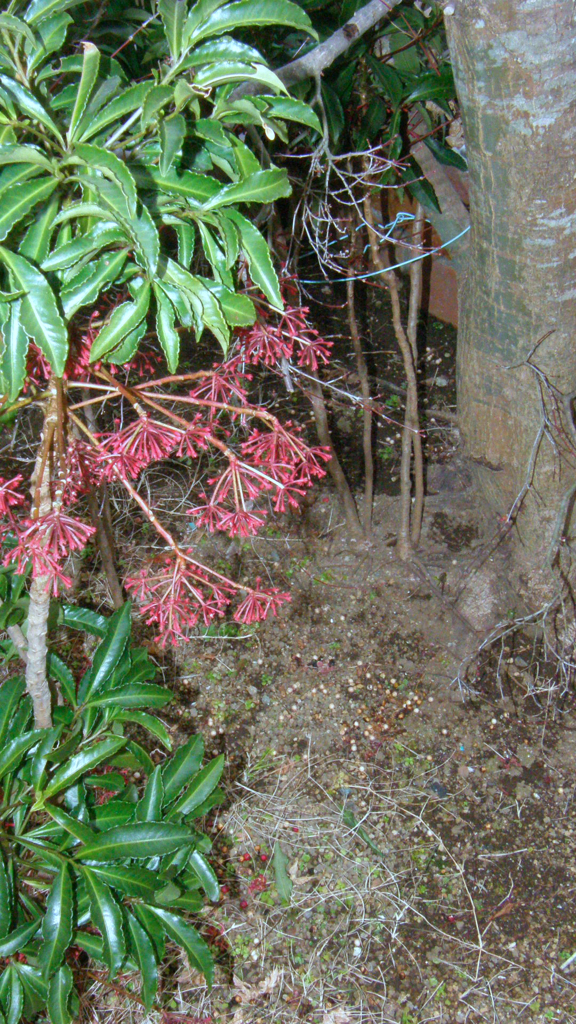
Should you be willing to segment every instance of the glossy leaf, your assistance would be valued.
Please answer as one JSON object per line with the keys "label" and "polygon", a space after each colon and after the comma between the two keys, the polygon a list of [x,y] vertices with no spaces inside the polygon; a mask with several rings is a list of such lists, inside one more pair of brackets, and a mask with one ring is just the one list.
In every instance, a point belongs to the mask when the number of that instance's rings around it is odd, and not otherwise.
{"label": "glossy leaf", "polygon": [[48,360],[55,374],[61,376],[64,370],[68,352],[68,343],[66,327],[59,313],[53,291],[43,274],[26,259],[2,246],[0,250],[0,260],[8,267],[16,287],[27,293],[22,300],[21,311],[21,322],[26,332],[36,343]]}
{"label": "glossy leaf", "polygon": [[268,110],[275,117],[303,124],[311,128],[319,134],[322,134],[322,125],[317,115],[309,104],[286,96],[268,98]]}
{"label": "glossy leaf", "polygon": [[185,845],[195,843],[195,837],[188,827],[164,822],[141,822],[113,828],[99,835],[75,855],[80,859],[97,861],[120,860],[127,858],[142,859],[172,852]]}
{"label": "glossy leaf", "polygon": [[75,755],[55,772],[44,792],[45,799],[54,796],[64,788],[69,786],[85,773],[92,770],[105,759],[114,756],[126,743],[125,738],[109,738],[98,742]]}
{"label": "glossy leaf", "polygon": [[22,924],[5,936],[0,942],[0,957],[7,957],[19,952],[24,945],[34,936],[39,929],[41,922],[39,917],[33,921]]}
{"label": "glossy leaf", "polygon": [[209,210],[224,206],[236,204],[241,202],[246,203],[254,202],[263,203],[271,202],[279,198],[289,196],[292,190],[286,172],[282,169],[274,168],[274,169],[258,171],[239,182],[223,187],[216,196],[204,204],[204,209]]}
{"label": "glossy leaf", "polygon": [[185,786],[200,768],[204,754],[204,741],[202,735],[194,735],[186,743],[179,747],[162,769],[165,803],[169,804],[180,794]]}
{"label": "glossy leaf", "polygon": [[278,309],[282,309],[283,304],[276,272],[275,272],[267,243],[256,227],[245,217],[236,210],[226,210],[226,214],[238,228],[241,236],[241,244],[247,258],[252,279],[262,290],[273,306]]}
{"label": "glossy leaf", "polygon": [[155,684],[141,682],[131,684],[125,687],[117,687],[102,694],[98,694],[87,701],[89,707],[112,707],[127,708],[162,707],[172,699],[171,693],[165,688]]}
{"label": "glossy leaf", "polygon": [[40,264],[47,257],[54,228],[54,222],[58,209],[60,200],[58,195],[53,195],[49,203],[37,212],[34,220],[27,230],[19,247],[19,253],[34,263]]}
{"label": "glossy leaf", "polygon": [[10,931],[13,915],[13,905],[11,887],[7,869],[3,854],[0,853],[0,940],[4,939]]}
{"label": "glossy leaf", "polygon": [[63,693],[68,703],[74,707],[76,704],[76,686],[74,676],[67,664],[57,655],[53,652],[49,652],[47,662],[47,669],[49,677],[57,680],[60,684]]}
{"label": "glossy leaf", "polygon": [[73,1017],[70,1007],[70,999],[73,988],[73,975],[71,969],[68,965],[63,965],[54,975],[49,982],[47,1006],[51,1024],[71,1024]]}
{"label": "glossy leaf", "polygon": [[36,147],[32,145],[23,145],[3,142],[0,146],[0,166],[5,167],[12,164],[27,165],[31,167],[35,166],[48,171],[54,170],[48,158]]}
{"label": "glossy leaf", "polygon": [[158,985],[158,970],[154,948],[148,935],[140,923],[133,914],[127,911],[126,916],[130,945],[140,969],[142,980],[142,996],[146,1009],[150,1010],[154,1002]]}
{"label": "glossy leaf", "polygon": [[107,621],[105,636],[94,654],[91,667],[84,676],[80,684],[78,692],[78,698],[81,703],[100,690],[111,677],[126,648],[131,630],[131,603],[126,601]]}
{"label": "glossy leaf", "polygon": [[[170,117],[163,119],[160,126],[160,140],[161,150],[159,168],[162,175],[168,174],[175,158],[180,151],[186,134],[186,123],[182,114],[175,114]],[[175,0],[182,6],[182,0]]]}
{"label": "glossy leaf", "polygon": [[61,296],[62,307],[66,318],[69,319],[83,306],[94,304],[103,288],[117,280],[127,259],[127,251],[122,251],[108,253],[95,262],[86,265],[81,273],[75,276],[69,285],[62,289]]}
{"label": "glossy leaf", "polygon": [[148,779],[144,793],[137,807],[136,814],[136,819],[141,822],[148,822],[153,821],[157,822],[162,820],[162,810],[164,798],[164,789],[160,765],[157,765]]}
{"label": "glossy leaf", "polygon": [[75,102],[71,115],[67,137],[68,145],[74,140],[76,131],[85,111],[98,77],[100,62],[100,53],[96,46],[89,42],[83,42],[84,51],[81,77],[78,85]]}
{"label": "glossy leaf", "polygon": [[27,70],[29,76],[43,63],[50,54],[60,50],[64,43],[69,26],[72,22],[72,18],[66,13],[61,11],[41,21],[36,30],[40,41],[26,48],[27,56]]}
{"label": "glossy leaf", "polygon": [[171,56],[174,62],[179,57],[182,49],[183,28],[186,16],[186,0],[158,0],[158,11],[162,19],[165,34]]}
{"label": "glossy leaf", "polygon": [[162,880],[157,873],[133,864],[128,867],[120,864],[107,864],[103,866],[92,864],[90,870],[103,881],[114,889],[118,890],[129,897],[139,898],[148,901],[153,901],[155,893],[162,884]]}
{"label": "glossy leaf", "polygon": [[2,352],[0,358],[0,373],[2,390],[7,394],[10,401],[14,401],[21,392],[26,374],[26,366],[29,340],[22,324],[22,304],[20,299],[10,303],[10,315],[2,330]]}
{"label": "glossy leaf", "polygon": [[61,134],[56,124],[48,112],[30,90],[4,74],[0,73],[0,84],[13,102],[19,107],[22,114],[31,118],[33,122],[40,122],[59,142],[64,143]]}
{"label": "glossy leaf", "polygon": [[63,730],[63,725],[57,725],[47,730],[43,739],[39,744],[32,758],[30,768],[30,778],[36,792],[41,788],[48,758],[52,752],[54,747],[58,742]]}
{"label": "glossy leaf", "polygon": [[146,128],[165,105],[173,99],[174,95],[174,89],[171,85],[161,84],[152,87],[147,94],[142,105],[141,124],[142,128]]}
{"label": "glossy leaf", "polygon": [[12,228],[38,204],[46,200],[52,193],[56,187],[57,181],[53,178],[42,177],[23,183],[17,184],[6,190],[2,197],[2,204],[0,208],[0,241],[4,240]]}
{"label": "glossy leaf", "polygon": [[103,949],[104,957],[112,978],[117,973],[121,966],[126,952],[125,942],[122,925],[122,912],[108,885],[99,878],[93,871],[85,867],[82,872],[88,893],[93,920],[100,932],[103,940]]}
{"label": "glossy leaf", "polygon": [[111,221],[101,221],[85,233],[60,245],[43,261],[42,269],[46,271],[53,271],[64,270],[75,265],[85,257],[100,251],[109,245],[127,243],[128,239],[124,231],[115,223]]}
{"label": "glossy leaf", "polygon": [[16,737],[7,743],[4,744],[0,753],[0,779],[9,773],[15,770],[25,753],[43,738],[44,734],[43,730],[33,730]]}
{"label": "glossy leaf", "polygon": [[223,772],[225,761],[223,754],[211,761],[199,772],[179,799],[175,803],[170,813],[170,817],[177,814],[185,816],[189,814],[207,798],[217,786]]}
{"label": "glossy leaf", "polygon": [[73,921],[72,883],[68,866],[64,864],[52,885],[46,903],[46,908],[42,924],[42,945],[39,952],[38,961],[46,978],[50,978],[59,968],[72,939]]}
{"label": "glossy leaf", "polygon": [[45,805],[45,809],[50,815],[56,824],[76,839],[83,843],[90,842],[94,835],[93,830],[86,824],[81,821],[76,817],[69,814],[61,807],[55,804],[49,803]]}
{"label": "glossy leaf", "polygon": [[210,989],[213,983],[214,965],[210,949],[194,928],[177,915],[170,911],[155,907],[148,907],[162,924],[169,938],[181,946],[185,951],[192,967],[202,972]]}
{"label": "glossy leaf", "polygon": [[50,17],[56,12],[69,10],[79,5],[84,0],[32,0],[26,10],[24,17],[27,22],[32,25],[39,23]]}
{"label": "glossy leaf", "polygon": [[243,28],[260,25],[267,27],[274,25],[284,25],[303,31],[316,38],[316,34],[308,16],[303,9],[288,0],[238,0],[238,2],[230,3],[216,12],[189,37],[189,41],[197,43],[210,36],[223,34],[236,28]]}
{"label": "glossy leaf", "polygon": [[73,159],[79,158],[92,170],[96,169],[119,186],[128,204],[129,213],[133,218],[136,214],[137,194],[135,182],[125,162],[119,159],[115,154],[95,145],[81,143],[75,146]]}
{"label": "glossy leaf", "polygon": [[155,282],[154,289],[156,300],[156,324],[158,339],[164,352],[170,373],[175,373],[179,363],[180,338],[175,326],[175,314],[173,306],[161,288]]}
{"label": "glossy leaf", "polygon": [[220,891],[217,878],[211,866],[202,853],[195,849],[191,854],[187,862],[187,866],[198,879],[208,898],[214,902],[218,901],[220,897]]}
{"label": "glossy leaf", "polygon": [[24,1006],[24,991],[22,983],[17,971],[13,965],[9,965],[4,971],[0,980],[0,1005],[6,1024],[19,1024],[22,1018]]}
{"label": "glossy leaf", "polygon": [[153,86],[153,81],[146,81],[125,89],[121,95],[114,98],[101,110],[83,130],[80,137],[81,142],[91,138],[100,133],[111,124],[118,121],[137,110],[141,109],[148,93]]}
{"label": "glossy leaf", "polygon": [[62,620],[64,625],[83,630],[93,635],[100,637],[104,637],[108,626],[108,619],[104,616],[89,609],[83,608],[77,606],[62,604],[61,608]]}

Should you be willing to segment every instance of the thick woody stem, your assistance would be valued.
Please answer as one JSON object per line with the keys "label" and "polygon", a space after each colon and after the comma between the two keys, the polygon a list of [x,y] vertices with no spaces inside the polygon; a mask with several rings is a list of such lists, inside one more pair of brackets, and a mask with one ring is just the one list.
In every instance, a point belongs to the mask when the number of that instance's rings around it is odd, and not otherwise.
{"label": "thick woody stem", "polygon": [[[47,676],[47,634],[50,599],[50,577],[38,576],[33,579],[30,587],[27,638],[28,642],[26,672],[26,685],[33,704],[35,728],[40,729],[52,727],[51,698]],[[48,514],[52,508],[51,489],[50,485],[52,469],[50,455],[55,433],[58,425],[58,391],[54,380],[50,386],[45,414],[43,436],[37,457],[33,479],[33,500],[32,517],[36,519]]]}
{"label": "thick woody stem", "polygon": [[[414,476],[414,503],[412,511],[411,534],[412,547],[417,548],[420,538],[424,500],[424,476],[422,442],[419,419],[416,385],[414,391],[409,393],[411,412],[412,440],[414,460],[413,470]],[[423,260],[419,260],[410,264],[410,291],[407,330],[408,339],[412,353],[413,363],[415,370],[418,364],[417,329],[422,296]],[[424,216],[422,205],[418,202],[413,227],[413,243],[415,247],[421,246],[423,242]]]}
{"label": "thick woody stem", "polygon": [[[355,283],[353,273],[353,265],[356,246],[353,241],[351,249],[351,258],[349,262],[349,272],[346,286],[347,290],[348,319],[350,334],[355,354],[363,401],[363,450],[365,475],[364,492],[363,525],[365,538],[369,538],[371,533],[374,477],[374,465],[372,447],[372,410],[369,375],[366,360],[362,346],[355,309]],[[357,232],[353,233],[353,239],[357,238]]]}

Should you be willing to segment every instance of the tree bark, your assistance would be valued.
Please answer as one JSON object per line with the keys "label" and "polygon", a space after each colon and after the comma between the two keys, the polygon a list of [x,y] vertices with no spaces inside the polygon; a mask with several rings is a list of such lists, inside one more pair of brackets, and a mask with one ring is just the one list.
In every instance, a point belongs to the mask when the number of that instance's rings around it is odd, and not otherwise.
{"label": "tree bark", "polygon": [[[576,391],[576,244],[576,179],[574,173],[574,148],[576,137],[576,33],[571,0],[467,0],[455,4],[455,13],[446,17],[449,44],[466,138],[469,167],[471,231],[469,257],[460,290],[460,322],[457,362],[459,421],[480,489],[492,510],[505,517],[520,494],[525,491],[516,522],[526,589],[532,588],[548,557],[554,538],[567,531],[576,479],[575,460],[567,439],[573,435],[573,424],[566,419],[567,402],[560,401],[549,424],[544,424],[541,386],[546,393],[546,379],[565,397]],[[526,364],[532,350],[550,332],[531,357],[539,373]],[[556,434],[556,448],[548,438]]]}

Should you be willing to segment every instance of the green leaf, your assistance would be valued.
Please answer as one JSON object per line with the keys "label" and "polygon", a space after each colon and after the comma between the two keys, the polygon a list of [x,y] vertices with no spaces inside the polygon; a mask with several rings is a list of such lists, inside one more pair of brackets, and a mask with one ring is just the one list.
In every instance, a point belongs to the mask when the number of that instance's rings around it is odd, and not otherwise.
{"label": "green leaf", "polygon": [[146,81],[128,88],[120,95],[116,97],[101,110],[81,134],[81,141],[92,138],[105,128],[142,107],[148,93],[153,87],[153,81]]}
{"label": "green leaf", "polygon": [[28,965],[16,961],[12,965],[22,984],[24,995],[24,1014],[26,1020],[31,1020],[42,1010],[44,1010],[47,997],[47,985],[39,970]]}
{"label": "green leaf", "polygon": [[126,912],[130,945],[140,969],[142,980],[142,996],[146,1009],[150,1010],[154,1002],[158,985],[158,971],[154,947],[146,932],[138,920],[130,912]]}
{"label": "green leaf", "polygon": [[23,164],[32,166],[36,166],[47,171],[53,171],[53,167],[49,159],[37,147],[30,145],[20,145],[12,143],[4,143],[0,145],[0,166],[4,167],[13,164]]}
{"label": "green leaf", "polygon": [[69,814],[57,805],[49,803],[45,805],[45,809],[50,815],[54,821],[58,825],[71,836],[83,843],[91,842],[94,833],[92,829],[77,818]]}
{"label": "green leaf", "polygon": [[44,778],[45,769],[49,755],[51,754],[55,745],[59,740],[63,730],[63,725],[58,725],[47,730],[45,737],[40,743],[32,758],[30,774],[31,781],[36,792],[40,789]]}
{"label": "green leaf", "polygon": [[39,122],[63,145],[64,141],[56,124],[43,106],[29,90],[19,83],[5,75],[0,73],[0,84],[14,103],[19,107],[22,114],[31,118],[32,122]]}
{"label": "green leaf", "polygon": [[97,170],[119,186],[128,204],[130,216],[135,217],[138,198],[135,181],[125,162],[119,159],[115,154],[95,145],[81,143],[75,146],[70,162],[77,162],[77,158],[91,170]]}
{"label": "green leaf", "polygon": [[185,950],[191,965],[195,969],[200,970],[206,979],[208,986],[212,988],[214,969],[213,958],[207,945],[194,928],[185,922],[177,915],[167,910],[155,907],[148,908],[162,924],[168,936]]}
{"label": "green leaf", "polygon": [[162,962],[165,952],[165,932],[161,923],[148,906],[137,904],[132,907],[132,910],[148,936],[153,946],[157,962]]}
{"label": "green leaf", "polygon": [[36,918],[34,921],[24,923],[16,928],[0,941],[0,957],[7,957],[21,951],[21,949],[36,933],[39,929],[41,922],[40,918]]}
{"label": "green leaf", "polygon": [[0,754],[0,779],[9,773],[15,770],[24,755],[30,748],[43,739],[45,734],[43,730],[33,730],[16,737],[3,745]]}
{"label": "green leaf", "polygon": [[256,311],[253,302],[245,295],[234,292],[220,283],[206,281],[206,287],[218,298],[227,321],[232,327],[249,326],[256,321]]}
{"label": "green leaf", "polygon": [[25,183],[17,184],[6,190],[2,197],[2,204],[0,208],[0,241],[4,240],[12,228],[16,224],[25,216],[39,203],[47,199],[52,193],[56,187],[57,183],[55,179],[42,177]]}
{"label": "green leaf", "polygon": [[117,281],[127,258],[127,251],[122,250],[108,253],[95,262],[87,264],[80,273],[73,278],[69,285],[62,289],[61,296],[62,307],[66,318],[70,319],[83,306],[94,304],[103,288]]}
{"label": "green leaf", "polygon": [[47,669],[49,677],[56,679],[60,684],[67,702],[74,707],[76,706],[76,686],[74,676],[67,664],[57,655],[53,652],[49,652],[47,662]]}
{"label": "green leaf", "polygon": [[91,871],[112,888],[119,890],[127,896],[152,901],[154,900],[156,891],[163,885],[162,880],[158,873],[133,864],[129,866],[114,864],[108,864],[101,866],[91,865]]}
{"label": "green leaf", "polygon": [[209,899],[214,902],[218,901],[220,897],[220,891],[217,878],[211,866],[202,853],[195,849],[188,859],[187,866],[198,879],[204,891]]}
{"label": "green leaf", "polygon": [[288,0],[238,0],[238,2],[231,3],[213,13],[207,21],[200,25],[198,29],[189,36],[189,42],[199,43],[203,39],[215,35],[221,35],[236,28],[247,28],[251,26],[261,25],[267,28],[275,24],[289,26],[305,32],[317,39],[317,35],[307,14],[298,6]]}
{"label": "green leaf", "polygon": [[196,838],[188,827],[164,822],[140,822],[129,825],[114,827],[96,837],[92,842],[76,853],[76,857],[85,860],[101,861],[106,860],[121,860],[126,858],[143,859],[172,852],[187,844],[195,844]]}
{"label": "green leaf", "polygon": [[86,702],[88,707],[112,707],[127,708],[160,707],[172,700],[172,694],[165,688],[155,684],[140,682],[142,683],[134,683],[124,687],[116,687],[103,693],[90,698]]}
{"label": "green leaf", "polygon": [[304,124],[320,134],[322,134],[322,126],[318,117],[309,104],[289,97],[280,96],[276,97],[272,97],[268,99],[268,110],[274,117],[292,121],[299,123]]}
{"label": "green leaf", "polygon": [[23,986],[17,971],[14,965],[9,965],[4,971],[0,980],[0,1003],[6,1024],[20,1024],[22,1018],[24,1006],[24,991]]}
{"label": "green leaf", "polygon": [[102,939],[99,936],[81,931],[76,931],[74,938],[74,945],[82,949],[92,958],[102,963],[105,963],[104,946]]}
{"label": "green leaf", "polygon": [[185,791],[176,802],[170,812],[170,817],[178,814],[185,815],[189,814],[209,796],[216,787],[221,777],[224,767],[225,759],[223,754],[208,763],[196,776]]}
{"label": "green leaf", "polygon": [[429,72],[419,75],[417,85],[407,97],[407,102],[450,100],[455,98],[455,87],[452,69],[449,64],[444,64],[438,72]]}
{"label": "green leaf", "polygon": [[154,282],[154,290],[156,301],[156,324],[158,339],[164,352],[170,373],[175,373],[178,366],[180,342],[179,335],[175,327],[175,315],[173,306],[159,285]]}
{"label": "green leaf", "polygon": [[83,42],[84,49],[82,71],[80,81],[78,85],[74,107],[71,114],[70,123],[67,135],[67,140],[69,145],[74,139],[78,125],[83,115],[91,96],[98,77],[100,62],[100,53],[96,46],[89,42]]}
{"label": "green leaf", "polygon": [[293,884],[287,870],[287,866],[289,862],[287,857],[284,853],[278,840],[274,847],[274,851],[272,861],[275,877],[276,886],[279,896],[284,904],[290,904],[293,888]]}
{"label": "green leaf", "polygon": [[204,743],[202,735],[196,735],[189,738],[187,742],[178,748],[174,754],[165,764],[162,771],[164,790],[164,796],[166,804],[172,802],[182,791],[184,787],[200,768],[204,754]]}
{"label": "green leaf", "polygon": [[148,92],[142,105],[141,123],[142,129],[146,128],[164,106],[174,98],[174,87],[169,85],[154,85]]}
{"label": "green leaf", "polygon": [[187,199],[192,205],[204,204],[220,192],[222,186],[215,178],[190,171],[185,171],[178,174],[173,168],[167,175],[162,175],[155,167],[149,167],[142,171],[135,171],[136,179],[142,187],[154,191],[158,189],[172,196],[180,196]]}
{"label": "green leaf", "polygon": [[42,263],[42,270],[64,270],[78,263],[85,257],[104,249],[108,245],[122,243],[126,245],[128,241],[127,235],[116,223],[109,221],[101,221],[95,225],[87,232],[58,246]]}
{"label": "green leaf", "polygon": [[37,40],[34,34],[26,23],[19,18],[7,13],[0,13],[0,30],[4,30],[11,34],[24,36],[32,46],[36,46]]}
{"label": "green leaf", "polygon": [[408,190],[413,197],[424,206],[435,210],[441,212],[440,206],[434,189],[430,182],[426,179],[420,167],[414,158],[410,157],[408,161],[408,165],[404,169],[401,176]]}
{"label": "green leaf", "polygon": [[204,210],[215,209],[222,206],[245,202],[269,203],[278,198],[291,195],[291,187],[285,169],[274,168],[274,169],[258,171],[239,182],[221,188],[218,194],[204,204]]}
{"label": "green leaf", "polygon": [[27,56],[27,69],[29,77],[46,59],[50,54],[61,49],[65,41],[68,29],[73,20],[67,13],[59,12],[42,21],[38,27],[37,32],[40,39],[39,43],[26,48]]}
{"label": "green leaf", "polygon": [[72,969],[67,965],[63,965],[50,980],[48,991],[47,1007],[51,1024],[71,1024],[73,1017],[70,1007],[70,998],[74,987]]}
{"label": "green leaf", "polygon": [[93,657],[92,665],[81,681],[78,692],[78,699],[81,704],[99,690],[109,681],[125,650],[131,633],[131,603],[126,601],[107,621],[106,633]]}
{"label": "green leaf", "polygon": [[63,624],[70,627],[83,630],[93,635],[100,637],[104,637],[108,626],[108,619],[104,616],[89,609],[71,605],[64,604],[60,606]]}
{"label": "green leaf", "polygon": [[365,59],[367,64],[372,72],[376,85],[380,87],[383,91],[385,96],[390,99],[393,107],[396,108],[402,103],[405,93],[405,89],[403,85],[402,80],[396,71],[386,63],[381,62],[369,54]]}
{"label": "green leaf", "polygon": [[83,2],[83,0],[32,0],[25,12],[24,18],[30,24],[37,24],[52,16],[56,12],[65,10],[69,10]]}
{"label": "green leaf", "polygon": [[102,936],[104,943],[104,957],[112,978],[120,968],[126,952],[124,936],[122,926],[122,912],[108,885],[100,880],[92,870],[84,867],[82,871],[89,897],[92,917]]}
{"label": "green leaf", "polygon": [[23,327],[21,316],[22,312],[20,299],[10,303],[10,316],[2,331],[3,341],[0,365],[1,386],[10,401],[15,401],[22,389],[26,374],[26,367],[29,339]]}
{"label": "green leaf", "polygon": [[[160,126],[160,141],[161,149],[159,167],[161,175],[168,174],[176,155],[180,152],[186,133],[186,123],[184,117],[180,114],[175,114],[170,117],[163,119]],[[176,0],[176,2],[183,6],[183,0]]]}
{"label": "green leaf", "polygon": [[136,809],[136,819],[141,822],[162,821],[162,809],[164,797],[164,790],[160,765],[157,765],[149,778],[144,793]]}
{"label": "green leaf", "polygon": [[128,721],[139,725],[157,738],[168,750],[172,750],[172,742],[168,731],[164,723],[154,716],[141,711],[122,711],[114,715],[114,719],[121,722]]}
{"label": "green leaf", "polygon": [[27,230],[19,247],[20,254],[35,263],[40,264],[47,257],[54,228],[54,222],[60,203],[59,196],[55,195],[41,210],[37,212],[34,220]]}
{"label": "green leaf", "polygon": [[246,218],[236,210],[226,210],[226,216],[239,228],[241,239],[241,244],[248,261],[252,279],[262,290],[273,306],[278,309],[282,309],[283,305],[277,275],[273,266],[268,245],[256,227]]}
{"label": "green leaf", "polygon": [[64,788],[68,787],[82,775],[94,768],[105,759],[113,757],[126,743],[125,739],[120,737],[104,739],[75,755],[55,772],[44,792],[46,798],[53,796]]}
{"label": "green leaf", "polygon": [[18,289],[28,293],[22,300],[21,313],[22,326],[26,332],[36,343],[48,360],[57,377],[63,374],[68,352],[68,339],[65,325],[59,313],[53,291],[43,274],[26,259],[2,246],[0,250],[0,258],[9,269]]}
{"label": "green leaf", "polygon": [[467,161],[455,150],[448,146],[441,144],[436,138],[429,137],[424,140],[426,144],[441,165],[442,164],[456,167],[463,171],[468,171],[468,166]]}
{"label": "green leaf", "polygon": [[73,933],[72,920],[73,911],[72,896],[72,882],[67,864],[63,866],[53,883],[46,902],[46,909],[42,924],[42,934],[43,942],[38,955],[38,961],[46,978],[50,978],[58,969],[61,965],[65,954],[71,942]]}
{"label": "green leaf", "polygon": [[169,49],[173,62],[177,60],[181,53],[183,34],[183,28],[186,17],[186,12],[187,5],[185,0],[158,0],[158,11],[162,19],[165,34]]}
{"label": "green leaf", "polygon": [[128,222],[128,227],[137,247],[141,265],[147,269],[151,277],[157,270],[160,248],[158,232],[151,216],[146,206],[142,204],[138,216]]}
{"label": "green leaf", "polygon": [[[224,36],[219,39],[211,40],[196,47],[182,62],[181,66],[182,70],[206,64],[219,63],[223,61],[228,61],[263,62],[262,54],[255,48],[237,40],[230,36]],[[191,25],[191,17],[189,23]],[[194,16],[194,11],[191,16]]]}
{"label": "green leaf", "polygon": [[4,939],[10,931],[13,915],[13,905],[11,887],[3,854],[0,853],[0,940]]}

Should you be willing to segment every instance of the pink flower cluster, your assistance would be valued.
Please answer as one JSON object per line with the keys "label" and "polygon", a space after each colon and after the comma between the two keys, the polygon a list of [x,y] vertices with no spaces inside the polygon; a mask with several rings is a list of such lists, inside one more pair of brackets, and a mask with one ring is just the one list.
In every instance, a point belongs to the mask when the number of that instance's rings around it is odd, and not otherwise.
{"label": "pink flower cluster", "polygon": [[320,362],[326,364],[330,357],[332,342],[321,337],[318,331],[309,324],[307,319],[308,307],[291,307],[287,306],[274,322],[270,316],[262,317],[251,327],[240,333],[240,350],[245,360],[253,365],[263,363],[267,366],[275,366],[284,358],[289,360],[296,356],[298,366],[305,366],[314,371],[318,369]]}

